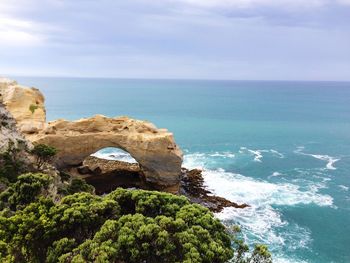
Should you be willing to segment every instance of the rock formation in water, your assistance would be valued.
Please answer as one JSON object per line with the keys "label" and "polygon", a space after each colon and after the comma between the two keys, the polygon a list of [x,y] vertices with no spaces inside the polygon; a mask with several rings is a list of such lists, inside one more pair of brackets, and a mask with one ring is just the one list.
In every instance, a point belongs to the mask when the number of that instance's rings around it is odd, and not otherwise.
{"label": "rock formation in water", "polygon": [[56,162],[58,167],[65,167],[75,165],[80,165],[86,157],[97,151],[106,147],[116,147],[127,151],[139,163],[141,171],[147,181],[157,186],[157,189],[173,192],[178,192],[181,172],[182,157],[182,153],[174,141],[173,134],[164,129],[158,129],[151,123],[144,121],[136,120],[126,117],[109,118],[101,115],[97,115],[93,117],[72,122],[64,120],[59,120],[47,123],[45,122],[46,118],[44,102],[44,97],[38,89],[21,86],[17,84],[17,82],[6,79],[0,79],[0,100],[12,114],[17,122],[17,126],[32,143],[41,143],[56,147],[58,151]]}

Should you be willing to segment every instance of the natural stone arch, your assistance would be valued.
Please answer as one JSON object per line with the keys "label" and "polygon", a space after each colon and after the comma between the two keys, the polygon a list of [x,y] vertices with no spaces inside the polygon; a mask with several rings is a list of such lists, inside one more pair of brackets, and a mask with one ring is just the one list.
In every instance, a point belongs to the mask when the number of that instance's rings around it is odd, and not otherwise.
{"label": "natural stone arch", "polygon": [[87,157],[101,149],[108,147],[114,147],[119,148],[127,152],[139,163],[141,170],[147,181],[157,185],[161,188],[172,192],[176,192],[181,172],[182,157],[182,153],[175,143],[172,133],[164,129],[158,129],[152,124],[148,122],[131,119],[127,117],[109,118],[101,115],[97,115],[93,117],[72,122],[64,120],[59,120],[49,123],[46,129],[36,134],[28,134],[28,138],[34,143],[41,143],[53,146],[58,149],[58,153],[56,162],[59,167],[63,167],[73,165],[78,165]]}
{"label": "natural stone arch", "polygon": [[25,137],[34,143],[44,143],[55,147],[59,150],[57,158],[57,164],[61,167],[80,164],[86,157],[102,148],[109,147],[115,147],[123,149],[132,155],[139,163],[142,171],[147,181],[159,186],[163,190],[176,192],[180,179],[182,159],[182,152],[176,145],[172,134],[165,129],[158,129],[150,122],[136,120],[125,117],[110,118],[100,115],[90,118],[71,122],[63,120],[58,120],[50,123],[46,123],[46,112],[44,103],[45,99],[43,95],[38,89],[25,87],[12,80],[0,78],[0,103],[3,103],[16,120],[18,129],[25,135]]}

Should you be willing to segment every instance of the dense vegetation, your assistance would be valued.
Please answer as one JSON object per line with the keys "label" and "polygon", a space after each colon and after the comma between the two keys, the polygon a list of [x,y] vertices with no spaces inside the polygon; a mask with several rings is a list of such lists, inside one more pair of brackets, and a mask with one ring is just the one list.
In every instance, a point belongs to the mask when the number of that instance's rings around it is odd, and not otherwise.
{"label": "dense vegetation", "polygon": [[120,261],[134,262],[225,262],[233,256],[230,239],[223,225],[205,208],[198,205],[190,204],[186,198],[164,193],[138,190],[130,190],[118,189],[108,195],[101,197],[87,193],[78,193],[64,197],[60,202],[54,203],[52,199],[40,195],[40,187],[44,192],[49,183],[49,178],[43,174],[29,174],[20,176],[18,182],[8,191],[1,195],[3,207],[8,207],[2,211],[0,218],[0,251],[2,260],[10,262],[116,262]]}
{"label": "dense vegetation", "polygon": [[[0,178],[5,178],[7,182],[6,189],[0,190],[0,262],[77,262],[209,262],[232,262],[236,263],[271,262],[271,257],[265,246],[257,246],[251,255],[247,256],[248,248],[241,240],[236,239],[238,228],[233,229],[230,234],[208,209],[196,204],[191,204],[187,198],[166,193],[151,191],[118,189],[105,196],[94,195],[93,187],[80,179],[69,178],[68,174],[61,173],[60,187],[52,176],[42,173],[35,172],[18,175],[22,170],[12,166],[19,162],[12,154],[16,152],[12,150],[0,156],[0,162],[8,164],[5,169],[2,165]],[[42,158],[37,168],[54,156],[55,151],[43,146],[33,152]]]}
{"label": "dense vegetation", "polygon": [[25,171],[24,163],[21,159],[19,155],[20,155],[20,152],[26,150],[26,146],[24,142],[25,141],[18,141],[16,146],[14,142],[10,141],[8,145],[8,146],[4,152],[0,153],[0,182],[7,184],[8,183],[14,182],[17,180],[17,176],[21,173]]}
{"label": "dense vegetation", "polygon": [[44,164],[51,161],[51,160],[57,153],[57,149],[53,147],[43,144],[38,144],[34,146],[34,148],[30,152],[36,156],[36,164],[38,169],[41,169]]}

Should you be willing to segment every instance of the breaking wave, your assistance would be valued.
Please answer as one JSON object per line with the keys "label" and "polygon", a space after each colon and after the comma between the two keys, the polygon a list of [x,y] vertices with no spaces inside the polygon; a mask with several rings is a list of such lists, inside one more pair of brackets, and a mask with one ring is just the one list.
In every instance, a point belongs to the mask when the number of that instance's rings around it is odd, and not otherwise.
{"label": "breaking wave", "polygon": [[105,148],[91,155],[92,156],[103,159],[110,160],[115,160],[132,163],[137,163],[137,161],[127,152],[117,148],[113,148],[109,147],[110,148]]}
{"label": "breaking wave", "polygon": [[325,161],[327,162],[326,167],[326,169],[331,170],[336,170],[336,166],[335,168],[334,165],[338,160],[339,162],[340,158],[337,158],[327,155],[314,154],[304,153],[303,150],[306,149],[302,146],[299,146],[294,152],[294,153],[307,156],[310,156],[319,160]]}
{"label": "breaking wave", "polygon": [[[208,154],[198,153],[194,154],[188,154],[184,156],[184,167],[191,169],[194,168],[202,168],[206,186],[216,194],[238,203],[248,203],[250,207],[243,209],[226,208],[220,213],[215,215],[227,225],[233,224],[237,224],[241,226],[244,237],[249,244],[260,243],[264,243],[268,245],[274,256],[275,262],[304,262],[297,259],[286,258],[284,255],[280,255],[282,246],[291,251],[302,248],[307,248],[312,241],[310,230],[288,221],[284,220],[279,207],[286,206],[304,205],[333,206],[333,197],[318,192],[323,185],[311,184],[305,188],[293,183],[273,183],[226,171],[220,168],[214,169],[207,167],[212,167],[211,162],[211,158]],[[282,175],[276,171],[273,176]]]}
{"label": "breaking wave", "polygon": [[262,149],[264,150],[253,150],[246,147],[240,147],[239,153],[243,154],[245,153],[249,153],[253,155],[254,157],[254,161],[257,162],[262,162],[263,154],[261,153],[269,153],[279,158],[284,158],[284,155],[276,150],[272,149],[268,150]]}

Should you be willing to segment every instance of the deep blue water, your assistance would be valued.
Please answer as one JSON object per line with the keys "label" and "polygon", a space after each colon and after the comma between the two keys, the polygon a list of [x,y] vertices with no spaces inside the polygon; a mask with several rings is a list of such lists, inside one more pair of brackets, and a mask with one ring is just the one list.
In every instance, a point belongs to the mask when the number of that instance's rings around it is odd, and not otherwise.
{"label": "deep blue water", "polygon": [[151,121],[159,127],[171,130],[185,154],[184,167],[203,167],[207,185],[218,194],[237,202],[250,203],[251,208],[241,210],[227,209],[217,216],[226,224],[240,224],[247,241],[251,244],[258,242],[268,244],[276,262],[312,262],[317,263],[350,262],[350,83],[342,82],[221,81],[139,80],[50,78],[15,77],[20,83],[37,87],[45,94],[48,120],[63,118],[72,120],[100,113],[111,117],[123,115]]}

